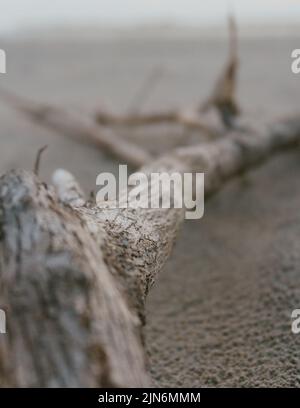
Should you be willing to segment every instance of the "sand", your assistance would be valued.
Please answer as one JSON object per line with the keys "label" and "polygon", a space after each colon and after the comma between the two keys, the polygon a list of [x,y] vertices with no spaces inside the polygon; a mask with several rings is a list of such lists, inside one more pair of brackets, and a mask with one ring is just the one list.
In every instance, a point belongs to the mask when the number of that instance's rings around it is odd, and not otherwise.
{"label": "sand", "polygon": [[[158,386],[200,387],[217,386],[299,386],[300,337],[291,333],[291,311],[300,307],[300,186],[299,182],[300,168],[299,149],[275,158],[264,167],[251,173],[245,181],[235,180],[206,204],[204,219],[197,221],[186,221],[171,259],[159,278],[148,299],[146,339],[149,353],[149,365],[154,383]],[[162,66],[165,72],[159,86],[155,88],[144,108],[165,108],[196,103],[207,95],[226,55],[226,42],[221,39],[187,38],[173,40],[105,38],[101,40],[63,39],[41,40],[37,38],[33,41],[23,40],[4,42],[1,47],[6,49],[8,58],[8,74],[0,77],[0,86],[11,89],[25,96],[90,111],[97,106],[107,106],[119,112],[126,111],[143,78],[154,66]],[[42,160],[41,177],[48,181],[52,171],[58,167],[65,167],[76,175],[88,193],[95,188],[96,175],[101,171],[117,171],[118,162],[108,158],[94,148],[63,138],[53,132],[34,126],[1,104],[0,109],[0,173],[15,167],[32,168],[37,149],[47,143],[49,147]],[[290,67],[292,49],[299,48],[300,38],[286,36],[282,38],[243,38],[241,45],[241,63],[239,97],[244,111],[260,119],[297,111],[300,101],[300,76],[292,75]],[[163,134],[128,135],[133,139],[157,152],[163,152],[182,143],[182,134]],[[193,135],[185,139],[189,143],[197,143],[197,136]]]}

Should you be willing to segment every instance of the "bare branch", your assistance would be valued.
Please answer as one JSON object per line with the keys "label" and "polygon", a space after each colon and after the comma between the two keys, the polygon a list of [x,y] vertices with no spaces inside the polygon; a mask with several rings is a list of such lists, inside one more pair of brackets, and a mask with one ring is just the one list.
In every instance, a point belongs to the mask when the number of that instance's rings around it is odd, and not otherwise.
{"label": "bare branch", "polygon": [[218,136],[219,132],[208,123],[202,115],[211,108],[216,108],[225,127],[229,128],[233,127],[236,118],[240,113],[240,109],[236,99],[236,89],[238,66],[238,56],[237,29],[235,20],[233,16],[229,16],[228,20],[229,32],[229,58],[216,84],[210,97],[197,109],[178,109],[165,111],[151,112],[142,114],[137,112],[130,113],[126,115],[118,115],[104,110],[98,111],[95,116],[97,122],[102,125],[109,126],[139,126],[165,124],[173,124],[180,125],[188,129],[196,129],[209,136]]}
{"label": "bare branch", "polygon": [[207,100],[200,108],[200,112],[206,112],[209,108],[215,107],[219,113],[223,122],[226,127],[232,127],[236,116],[240,114],[240,109],[238,104],[236,101],[236,89],[238,65],[237,34],[236,22],[233,16],[229,16],[229,22],[228,20],[230,37],[229,46],[229,60],[216,84],[211,96]]}
{"label": "bare branch", "polygon": [[204,118],[199,115],[199,113],[193,110],[181,109],[183,110],[174,110],[157,112],[123,115],[118,115],[104,111],[98,111],[96,115],[96,120],[99,124],[107,126],[123,126],[134,127],[165,124],[173,124],[182,126],[188,129],[192,129],[200,131],[204,134],[209,136],[216,137],[219,133],[218,129],[213,128],[209,123],[205,122]]}
{"label": "bare branch", "polygon": [[[9,336],[2,336],[0,340],[0,383],[6,386],[123,387],[148,385],[141,338],[145,299],[150,287],[169,256],[184,216],[184,209],[165,208],[157,209],[130,208],[126,209],[75,207],[66,205],[43,183],[30,173],[13,171],[0,178],[0,206],[1,212],[0,235],[0,293],[3,307],[9,311],[11,317],[8,321]],[[210,195],[218,190],[230,179],[253,168],[276,153],[293,146],[300,141],[300,116],[275,122],[260,133],[247,134],[236,131],[224,138],[197,146],[177,149],[141,169],[144,173],[149,175],[154,172],[205,172],[206,196]],[[65,198],[65,186],[74,182],[70,174],[64,173],[55,184],[62,187],[61,199]]]}
{"label": "bare branch", "polygon": [[0,94],[3,100],[7,102],[18,111],[22,113],[28,118],[34,122],[52,129],[83,142],[91,143],[101,149],[105,152],[123,160],[134,167],[138,167],[146,163],[151,161],[151,155],[140,147],[116,135],[112,129],[107,129],[96,125],[92,119],[88,117],[81,117],[80,115],[49,104],[42,104],[33,102],[7,91],[1,90]]}

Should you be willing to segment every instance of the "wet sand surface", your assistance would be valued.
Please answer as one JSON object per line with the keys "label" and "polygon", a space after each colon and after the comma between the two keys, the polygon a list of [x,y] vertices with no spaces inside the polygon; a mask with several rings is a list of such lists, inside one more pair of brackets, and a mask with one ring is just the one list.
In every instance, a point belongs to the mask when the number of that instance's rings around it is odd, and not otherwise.
{"label": "wet sand surface", "polygon": [[[157,281],[148,299],[146,337],[149,355],[149,363],[154,383],[159,386],[299,386],[300,337],[291,333],[291,311],[300,307],[300,149],[271,159],[266,166],[254,171],[244,180],[233,181],[207,203],[204,218],[198,221],[186,221],[171,259]],[[97,106],[107,106],[119,112],[125,111],[144,78],[155,66],[163,66],[164,74],[143,108],[165,108],[196,103],[207,95],[226,55],[226,42],[219,40],[194,38],[173,41],[167,40],[137,40],[119,39],[100,41],[22,41],[3,43],[8,55],[8,75],[0,77],[0,85],[37,100],[54,102],[63,106],[70,106],[90,112]],[[76,175],[88,193],[95,188],[96,175],[103,170],[117,172],[119,163],[107,157],[93,147],[69,140],[51,131],[32,125],[1,103],[0,108],[0,173],[15,167],[32,168],[37,149],[47,143],[49,147],[42,160],[41,177],[48,181],[53,170],[59,167],[67,168]],[[239,96],[243,110],[259,118],[299,111],[300,101],[300,76],[292,75],[290,67],[292,49],[299,48],[300,38],[287,37],[272,39],[242,39],[241,44],[241,63]],[[148,147],[154,152],[161,152],[183,143],[182,133],[163,132],[153,135],[149,133],[124,135]],[[196,135],[185,138],[190,143],[197,143]]]}

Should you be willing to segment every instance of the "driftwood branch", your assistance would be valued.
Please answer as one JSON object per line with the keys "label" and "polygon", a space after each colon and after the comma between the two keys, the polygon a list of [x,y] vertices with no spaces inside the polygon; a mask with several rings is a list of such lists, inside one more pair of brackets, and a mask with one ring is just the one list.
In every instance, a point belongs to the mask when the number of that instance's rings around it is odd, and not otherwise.
{"label": "driftwood branch", "polygon": [[[0,178],[0,288],[1,306],[6,310],[8,335],[0,337],[0,385],[14,387],[137,387],[150,385],[144,349],[143,328],[145,320],[145,302],[149,289],[168,259],[184,218],[185,208],[146,209],[142,208],[100,208],[87,201],[81,188],[73,176],[65,170],[57,170],[53,176],[53,187],[41,182],[35,174],[16,169]],[[174,123],[212,134],[212,128],[203,121],[199,109],[188,112],[182,109],[148,114],[134,113],[122,117],[102,112],[97,113],[98,125],[93,118],[85,118],[52,106],[34,103],[1,90],[1,97],[33,121],[85,142],[92,143],[101,149],[136,167],[149,177],[151,173],[204,172],[206,198],[220,189],[229,179],[245,173],[274,155],[300,142],[300,116],[277,121],[256,131],[251,127],[241,127],[236,120],[239,109],[235,99],[237,61],[236,30],[231,20],[231,49],[229,62],[213,94],[203,108],[217,107],[225,126],[230,129],[224,137],[195,146],[179,148],[159,158],[155,159],[141,148],[119,137],[114,130],[102,126],[139,126],[147,124]]]}
{"label": "driftwood branch", "polygon": [[205,112],[211,108],[216,108],[224,124],[228,128],[234,127],[235,119],[240,113],[240,108],[236,99],[236,90],[238,66],[239,65],[238,58],[237,28],[235,20],[232,15],[229,18],[229,33],[230,37],[229,46],[229,58],[227,63],[217,82],[215,87],[211,95],[207,100],[200,108],[200,112]]}
{"label": "driftwood branch", "polygon": [[[143,347],[144,302],[150,287],[169,256],[184,216],[184,209],[103,209],[86,207],[80,187],[70,174],[62,171],[54,176],[57,193],[54,188],[41,183],[35,175],[22,171],[13,171],[0,178],[0,249],[1,299],[7,311],[8,335],[0,337],[0,378],[3,386],[124,386],[141,386],[149,384]],[[205,172],[205,189],[207,197],[222,187],[227,180],[249,170],[278,152],[300,142],[300,116],[275,122],[260,133],[247,134],[236,131],[222,139],[194,147],[180,148],[143,167],[141,171],[147,174],[154,172],[183,172],[190,171]]]}
{"label": "driftwood branch", "polygon": [[[140,113],[136,111],[123,115],[116,114],[103,110],[98,110],[95,116],[96,121],[100,124],[106,126],[119,126],[136,127],[163,124],[173,124],[182,126],[187,129],[192,129],[197,130],[208,136],[217,136],[220,132],[209,123],[203,114],[212,108],[215,108],[219,114],[222,122],[226,129],[234,126],[236,117],[240,114],[240,108],[236,98],[237,76],[239,64],[238,55],[237,26],[233,16],[229,16],[228,20],[229,32],[229,55],[228,60],[217,81],[212,93],[205,102],[198,107],[187,109],[186,107],[162,111],[144,113]],[[146,91],[148,91],[148,84],[152,82],[154,77],[150,77],[149,81],[146,82]],[[146,93],[143,89],[142,96]]]}
{"label": "driftwood branch", "polygon": [[36,103],[6,90],[1,89],[0,94],[1,98],[16,110],[24,115],[32,121],[46,127],[54,130],[67,136],[78,140],[85,143],[90,143],[105,152],[135,167],[138,167],[146,163],[151,161],[152,158],[150,154],[140,147],[116,135],[112,129],[102,127],[96,124],[93,119],[49,104]]}
{"label": "driftwood branch", "polygon": [[187,129],[200,131],[203,134],[209,136],[217,136],[219,133],[218,129],[214,128],[207,120],[200,116],[196,109],[175,109],[174,110],[145,113],[138,113],[123,115],[119,115],[102,110],[97,112],[95,116],[96,122],[105,126],[117,126],[136,127],[167,124],[174,125],[179,125]]}
{"label": "driftwood branch", "polygon": [[150,154],[140,147],[117,135],[114,128],[168,124],[181,126],[188,130],[196,130],[203,135],[215,138],[225,132],[213,125],[202,114],[212,107],[217,109],[226,128],[232,128],[235,123],[235,119],[240,111],[235,96],[238,66],[237,37],[236,24],[234,18],[230,16],[229,21],[230,44],[229,49],[229,60],[216,85],[212,94],[201,107],[187,108],[187,107],[175,109],[145,113],[139,113],[137,108],[150,91],[150,87],[158,80],[161,74],[161,70],[155,70],[150,73],[135,99],[133,105],[130,109],[128,114],[120,115],[103,110],[98,110],[92,118],[68,111],[50,104],[37,103],[3,89],[0,90],[1,98],[32,121],[84,142],[88,141],[102,150],[122,160],[136,168],[146,163],[151,162],[152,158]]}
{"label": "driftwood branch", "polygon": [[7,335],[0,338],[0,380],[2,386],[17,387],[53,387],[140,386],[148,384],[141,344],[138,319],[130,310],[124,295],[106,265],[101,247],[104,236],[94,219],[61,202],[55,193],[32,174],[21,171],[14,171],[1,178],[0,187],[1,229],[0,260],[1,288],[1,302],[7,314]]}

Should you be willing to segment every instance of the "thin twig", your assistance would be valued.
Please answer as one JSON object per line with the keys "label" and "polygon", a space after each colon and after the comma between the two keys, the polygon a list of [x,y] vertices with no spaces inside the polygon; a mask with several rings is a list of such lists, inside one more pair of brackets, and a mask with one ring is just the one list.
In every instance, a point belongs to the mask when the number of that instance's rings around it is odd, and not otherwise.
{"label": "thin twig", "polygon": [[42,147],[37,151],[35,162],[34,165],[34,174],[38,176],[39,175],[40,163],[43,152],[49,147],[46,145]]}

